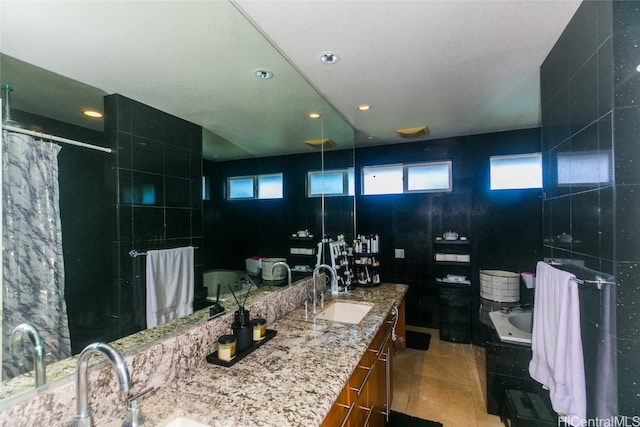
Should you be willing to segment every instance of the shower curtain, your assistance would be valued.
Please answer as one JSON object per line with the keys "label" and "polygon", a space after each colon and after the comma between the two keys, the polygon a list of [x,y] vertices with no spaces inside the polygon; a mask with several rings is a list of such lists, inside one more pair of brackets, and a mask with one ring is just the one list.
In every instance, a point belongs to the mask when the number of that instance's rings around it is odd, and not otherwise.
{"label": "shower curtain", "polygon": [[20,323],[31,323],[40,333],[44,342],[47,361],[63,359],[71,355],[71,351],[66,304],[64,294],[64,272],[61,223],[59,208],[58,165],[57,155],[62,147],[55,144],[36,140],[30,136],[12,132],[3,131],[2,175],[3,191],[3,315],[2,330],[3,378],[12,377],[31,367],[29,362],[25,368],[11,356],[9,345],[12,331]]}

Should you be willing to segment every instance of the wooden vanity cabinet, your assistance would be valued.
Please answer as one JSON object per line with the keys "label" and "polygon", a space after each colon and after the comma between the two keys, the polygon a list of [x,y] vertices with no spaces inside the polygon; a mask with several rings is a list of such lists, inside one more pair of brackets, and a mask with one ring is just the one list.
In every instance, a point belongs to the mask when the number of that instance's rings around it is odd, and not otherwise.
{"label": "wooden vanity cabinet", "polygon": [[386,425],[387,412],[390,408],[392,397],[392,359],[394,351],[392,336],[392,331],[395,320],[395,313],[390,313],[385,320],[332,408],[322,424],[323,427],[362,427],[366,426],[375,427],[382,427]]}

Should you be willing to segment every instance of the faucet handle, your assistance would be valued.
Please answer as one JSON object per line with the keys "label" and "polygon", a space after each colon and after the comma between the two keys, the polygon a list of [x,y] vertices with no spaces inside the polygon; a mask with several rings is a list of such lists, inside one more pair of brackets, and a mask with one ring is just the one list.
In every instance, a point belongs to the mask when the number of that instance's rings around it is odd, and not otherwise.
{"label": "faucet handle", "polygon": [[136,427],[141,426],[144,422],[144,417],[141,411],[140,406],[138,399],[149,393],[154,390],[154,387],[150,387],[134,396],[128,399],[127,415],[124,422],[123,421],[122,427]]}

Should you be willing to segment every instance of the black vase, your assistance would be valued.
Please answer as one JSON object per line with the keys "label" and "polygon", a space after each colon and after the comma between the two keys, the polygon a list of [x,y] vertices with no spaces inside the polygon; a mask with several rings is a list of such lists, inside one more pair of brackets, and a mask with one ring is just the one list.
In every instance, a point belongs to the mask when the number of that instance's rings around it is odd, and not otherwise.
{"label": "black vase", "polygon": [[253,326],[249,323],[243,325],[235,322],[232,325],[233,336],[234,335],[236,339],[236,346],[238,353],[251,347],[253,343]]}

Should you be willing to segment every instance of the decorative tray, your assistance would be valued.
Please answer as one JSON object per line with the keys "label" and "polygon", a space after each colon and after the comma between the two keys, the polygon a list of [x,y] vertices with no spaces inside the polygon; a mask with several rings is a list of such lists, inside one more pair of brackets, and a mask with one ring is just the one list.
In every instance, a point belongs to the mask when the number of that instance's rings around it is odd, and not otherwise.
{"label": "decorative tray", "polygon": [[276,330],[267,329],[264,339],[260,341],[254,342],[252,346],[242,351],[237,353],[235,358],[231,359],[230,361],[222,360],[218,358],[218,352],[216,351],[206,356],[207,362],[213,364],[228,367],[230,367],[251,353],[271,339],[276,336],[277,332]]}

